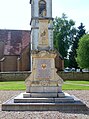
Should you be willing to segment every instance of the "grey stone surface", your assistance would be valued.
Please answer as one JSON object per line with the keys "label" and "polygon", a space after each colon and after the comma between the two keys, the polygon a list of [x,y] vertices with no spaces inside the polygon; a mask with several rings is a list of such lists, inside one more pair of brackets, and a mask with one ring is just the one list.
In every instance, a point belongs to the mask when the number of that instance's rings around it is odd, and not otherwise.
{"label": "grey stone surface", "polygon": [[14,103],[14,102],[13,98],[12,100],[8,101],[6,105],[5,102],[2,106],[2,110],[5,111],[49,111],[47,110],[54,111],[63,110],[63,111],[67,110],[65,111],[70,110],[86,110],[86,106],[81,102],[67,103]]}
{"label": "grey stone surface", "polygon": [[57,96],[60,98],[64,97],[63,98],[66,96],[64,95],[68,95],[63,92],[58,92]]}
{"label": "grey stone surface", "polygon": [[27,93],[21,93],[21,94],[14,98],[14,103],[52,103],[65,102],[72,102],[76,101],[74,100],[75,98],[78,102],[78,99],[75,97],[73,97],[66,93],[64,93],[65,97],[64,97],[58,98],[60,97],[56,98],[51,97],[53,98],[49,97],[51,98],[36,98],[38,97],[33,98],[28,96],[28,99],[27,97],[25,98],[22,96]]}
{"label": "grey stone surface", "polygon": [[50,98],[57,97],[57,93],[46,93],[42,92],[44,93],[24,93],[23,96],[25,98],[30,98],[28,97],[37,98]]}
{"label": "grey stone surface", "polygon": [[67,111],[76,110],[74,111],[79,110],[86,110],[87,108],[85,104],[81,102],[82,101],[78,99],[74,96],[70,96],[70,95],[65,93],[65,97],[63,98],[23,98],[23,93],[22,93],[16,97],[9,100],[2,104],[2,110],[5,111],[49,111],[47,110],[54,111]]}
{"label": "grey stone surface", "polygon": [[43,86],[45,87],[41,86],[38,87],[37,85],[37,87],[35,86],[31,87],[27,87],[30,88],[26,90],[29,90],[30,93],[34,92],[32,93],[41,92],[52,92],[56,93],[61,91],[61,88],[56,86],[54,88],[53,86],[49,87]]}

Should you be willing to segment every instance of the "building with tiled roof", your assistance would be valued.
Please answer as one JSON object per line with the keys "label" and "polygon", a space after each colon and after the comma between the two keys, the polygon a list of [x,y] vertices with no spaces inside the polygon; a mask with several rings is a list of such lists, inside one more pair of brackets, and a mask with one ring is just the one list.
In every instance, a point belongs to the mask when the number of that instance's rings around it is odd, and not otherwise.
{"label": "building with tiled roof", "polygon": [[[19,71],[17,70],[21,71],[30,70],[30,52],[29,54],[30,50],[29,52],[30,46],[30,31],[28,30],[10,30],[0,29],[0,71]],[[25,64],[23,63],[24,61],[25,63]],[[24,53],[24,57],[23,55]]]}
{"label": "building with tiled roof", "polygon": [[[30,49],[31,51],[30,47],[31,45],[30,38],[30,34],[31,34],[29,30],[10,30],[0,29],[0,70],[1,72],[16,71],[27,71],[31,70],[30,55]],[[64,66],[64,61],[61,55],[60,54],[56,57],[55,61],[57,70],[63,70]]]}

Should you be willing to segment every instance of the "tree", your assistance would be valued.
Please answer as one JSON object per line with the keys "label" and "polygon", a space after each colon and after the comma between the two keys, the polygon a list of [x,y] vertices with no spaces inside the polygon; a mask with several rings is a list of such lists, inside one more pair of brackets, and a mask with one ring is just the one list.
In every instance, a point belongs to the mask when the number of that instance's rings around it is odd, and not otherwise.
{"label": "tree", "polygon": [[86,35],[84,35],[79,41],[79,42],[78,46],[79,44],[77,51],[77,58],[76,59],[78,64],[80,68],[85,68],[89,69],[89,34]]}
{"label": "tree", "polygon": [[72,45],[71,50],[69,53],[69,67],[72,68],[72,67],[76,69],[78,68],[78,65],[76,61],[77,54],[76,50],[78,47],[79,39],[84,35],[86,30],[85,31],[85,27],[82,22],[78,28],[77,33],[77,34],[74,40]]}
{"label": "tree", "polygon": [[54,27],[53,33],[54,31],[54,48],[56,48],[60,53],[60,54],[64,57],[62,58],[67,57],[68,51],[69,48],[71,44],[73,39],[74,39],[74,35],[76,34],[76,29],[74,27],[75,23],[72,19],[68,20],[66,15],[64,14],[63,13],[61,18],[57,17],[55,18],[53,23]]}
{"label": "tree", "polygon": [[85,31],[85,26],[83,24],[82,22],[78,28],[78,35],[77,36],[79,40],[83,35],[84,35],[86,30]]}

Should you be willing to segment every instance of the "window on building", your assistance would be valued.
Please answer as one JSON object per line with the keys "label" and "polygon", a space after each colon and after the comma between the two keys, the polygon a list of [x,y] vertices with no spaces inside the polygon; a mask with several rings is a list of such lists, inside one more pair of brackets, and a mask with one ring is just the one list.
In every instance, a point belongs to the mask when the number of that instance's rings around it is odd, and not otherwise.
{"label": "window on building", "polygon": [[46,15],[46,4],[45,0],[40,0],[39,3],[39,16],[41,17],[45,17]]}

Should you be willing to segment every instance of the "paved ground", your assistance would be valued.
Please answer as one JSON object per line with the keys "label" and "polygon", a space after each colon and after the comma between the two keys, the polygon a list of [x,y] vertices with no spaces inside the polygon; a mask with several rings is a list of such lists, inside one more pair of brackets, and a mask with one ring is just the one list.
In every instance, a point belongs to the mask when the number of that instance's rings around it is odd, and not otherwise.
{"label": "paved ground", "polygon": [[[89,119],[89,110],[88,111],[80,112],[81,111],[77,112],[70,112],[72,111],[68,112],[64,112],[54,111],[50,111],[34,112],[30,111],[22,112],[15,112],[9,111],[11,112],[1,111],[1,104],[5,101],[14,96],[19,94],[20,93],[24,91],[0,91],[0,119]],[[74,95],[82,100],[87,106],[89,108],[89,90],[84,91],[86,90],[81,91],[81,90],[79,91],[64,91],[70,94]]]}

